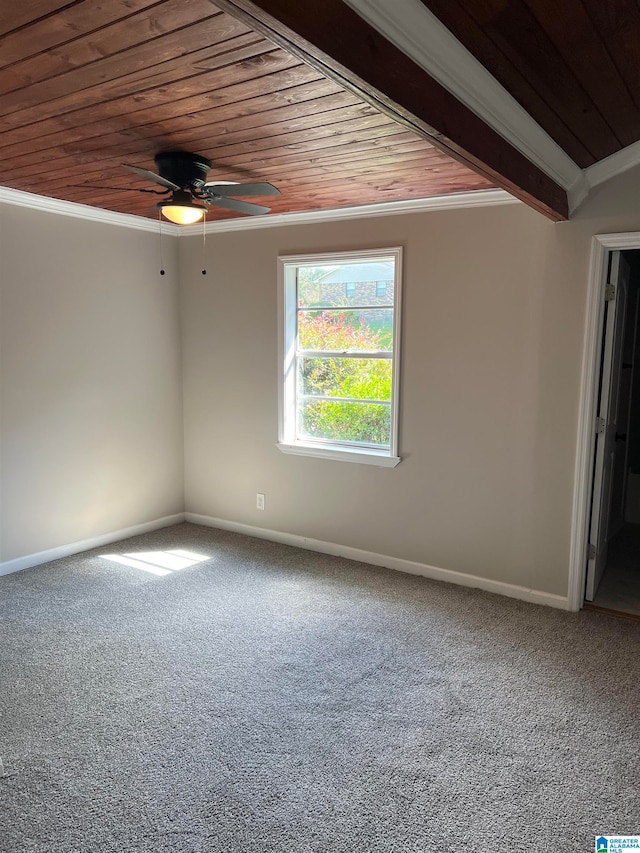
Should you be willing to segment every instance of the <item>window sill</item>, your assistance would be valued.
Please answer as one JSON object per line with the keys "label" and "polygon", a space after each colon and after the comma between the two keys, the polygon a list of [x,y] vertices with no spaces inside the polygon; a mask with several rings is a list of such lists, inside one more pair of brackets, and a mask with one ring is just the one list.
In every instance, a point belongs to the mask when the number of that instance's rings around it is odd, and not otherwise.
{"label": "window sill", "polygon": [[341,449],[336,447],[326,448],[315,445],[300,443],[293,444],[283,443],[276,443],[277,448],[283,453],[303,456],[372,465],[380,467],[395,467],[402,461],[400,456],[391,456],[384,452],[368,449],[355,450]]}

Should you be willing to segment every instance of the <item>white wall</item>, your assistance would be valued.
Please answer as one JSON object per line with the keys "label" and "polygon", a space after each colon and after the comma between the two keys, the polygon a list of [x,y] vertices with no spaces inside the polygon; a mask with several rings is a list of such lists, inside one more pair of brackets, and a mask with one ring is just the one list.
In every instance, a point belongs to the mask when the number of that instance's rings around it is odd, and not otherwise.
{"label": "white wall", "polygon": [[159,276],[158,238],[153,234],[0,204],[0,562],[115,531],[183,511],[181,379],[175,246],[169,239],[166,246],[168,276]]}
{"label": "white wall", "polygon": [[[207,239],[209,276],[202,278],[198,237],[180,240],[185,418],[185,490],[187,511],[345,545],[559,595],[567,593],[578,403],[590,237],[603,231],[640,230],[632,173],[598,191],[573,222],[555,225],[522,205],[438,212],[222,234]],[[395,470],[284,455],[277,450],[277,255],[387,246],[405,246],[405,277],[400,452],[404,460]],[[266,512],[255,510],[255,493],[266,493]]]}

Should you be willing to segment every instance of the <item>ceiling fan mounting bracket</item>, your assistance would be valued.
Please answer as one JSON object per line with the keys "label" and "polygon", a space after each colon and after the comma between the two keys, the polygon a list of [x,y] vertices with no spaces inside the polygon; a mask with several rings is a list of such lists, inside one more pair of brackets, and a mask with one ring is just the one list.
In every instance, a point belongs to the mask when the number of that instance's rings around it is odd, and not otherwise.
{"label": "ceiling fan mounting bracket", "polygon": [[211,162],[203,156],[181,151],[159,152],[154,158],[159,174],[184,189],[190,188],[204,183],[211,168]]}

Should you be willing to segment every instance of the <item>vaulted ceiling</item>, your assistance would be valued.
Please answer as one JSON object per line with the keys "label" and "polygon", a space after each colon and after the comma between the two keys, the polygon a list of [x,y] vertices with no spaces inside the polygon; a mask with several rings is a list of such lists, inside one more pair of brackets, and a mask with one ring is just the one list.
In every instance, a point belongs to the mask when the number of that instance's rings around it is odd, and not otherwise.
{"label": "vaulted ceiling", "polygon": [[637,3],[624,0],[491,0],[469,2],[458,0],[421,0],[424,4],[517,100],[571,158],[583,169],[640,140],[640,9]]}
{"label": "vaulted ceiling", "polygon": [[[3,6],[0,33],[0,186],[121,212],[156,218],[155,196],[136,191],[152,187],[124,168],[123,163],[154,170],[153,155],[164,150],[192,150],[212,160],[211,181],[272,181],[283,194],[267,201],[274,212],[330,209],[503,187],[555,220],[567,217],[569,195],[593,165],[633,148],[640,139],[640,11],[632,0],[562,0],[397,0],[215,0],[109,0],[24,0]],[[430,65],[428,38],[436,25],[448,29],[435,35],[452,56],[451,80]],[[214,209],[210,218],[229,218],[237,214]],[[500,125],[500,97],[507,106]],[[497,100],[482,101],[485,89]],[[517,116],[512,133],[508,115]]]}

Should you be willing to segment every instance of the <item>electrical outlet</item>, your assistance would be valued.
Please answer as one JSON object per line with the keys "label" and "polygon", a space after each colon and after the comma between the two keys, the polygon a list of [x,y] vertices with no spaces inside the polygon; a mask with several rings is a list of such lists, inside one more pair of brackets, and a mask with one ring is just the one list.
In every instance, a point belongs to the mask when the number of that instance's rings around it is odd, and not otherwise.
{"label": "electrical outlet", "polygon": [[256,508],[259,510],[264,510],[265,508],[265,495],[260,493],[257,493],[256,498]]}

